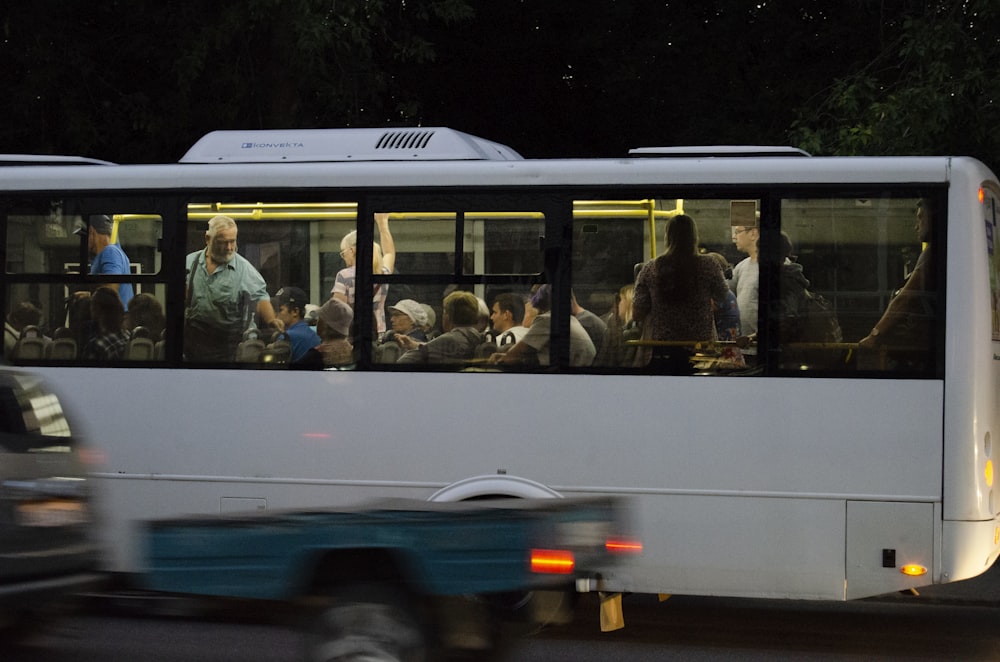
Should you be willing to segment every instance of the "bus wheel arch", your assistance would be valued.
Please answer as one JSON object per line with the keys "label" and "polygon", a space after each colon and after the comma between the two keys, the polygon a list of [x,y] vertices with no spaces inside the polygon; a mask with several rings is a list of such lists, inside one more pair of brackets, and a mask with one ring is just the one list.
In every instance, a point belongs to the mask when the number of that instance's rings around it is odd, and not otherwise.
{"label": "bus wheel arch", "polygon": [[543,484],[523,477],[501,474],[488,474],[466,478],[441,488],[429,497],[430,502],[453,502],[493,498],[563,498],[562,494]]}
{"label": "bus wheel arch", "polygon": [[[482,597],[491,610],[507,614],[508,627],[516,623],[524,630],[520,634],[526,634],[546,624],[568,623],[572,616],[572,607],[575,602],[575,595],[570,586],[562,589],[539,591],[513,592]],[[428,500],[434,502],[450,502],[513,498],[535,499],[564,498],[559,492],[541,483],[523,477],[504,474],[489,474],[470,477],[451,484],[435,492]],[[517,614],[531,614],[531,616],[517,616]]]}

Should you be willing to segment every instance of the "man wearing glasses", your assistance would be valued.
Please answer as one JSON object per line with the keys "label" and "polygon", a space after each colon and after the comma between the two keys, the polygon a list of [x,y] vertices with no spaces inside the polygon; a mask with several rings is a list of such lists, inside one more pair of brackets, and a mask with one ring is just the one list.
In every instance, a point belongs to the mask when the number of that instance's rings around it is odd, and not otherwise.
{"label": "man wearing glasses", "polygon": [[[733,274],[729,284],[736,296],[739,309],[742,334],[746,337],[754,337],[757,331],[758,321],[759,282],[758,248],[759,234],[759,226],[733,226],[732,236],[736,249],[749,255],[733,267]],[[756,348],[751,346],[744,349],[744,354],[756,354]]]}

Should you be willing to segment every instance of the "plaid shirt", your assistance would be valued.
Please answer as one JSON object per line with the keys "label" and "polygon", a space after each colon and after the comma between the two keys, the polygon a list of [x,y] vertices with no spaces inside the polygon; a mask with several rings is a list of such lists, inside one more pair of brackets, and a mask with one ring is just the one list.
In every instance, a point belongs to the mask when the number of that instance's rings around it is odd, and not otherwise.
{"label": "plaid shirt", "polygon": [[101,360],[118,360],[126,358],[128,343],[128,336],[123,332],[118,332],[99,335],[91,339],[85,347],[82,354],[82,359]]}

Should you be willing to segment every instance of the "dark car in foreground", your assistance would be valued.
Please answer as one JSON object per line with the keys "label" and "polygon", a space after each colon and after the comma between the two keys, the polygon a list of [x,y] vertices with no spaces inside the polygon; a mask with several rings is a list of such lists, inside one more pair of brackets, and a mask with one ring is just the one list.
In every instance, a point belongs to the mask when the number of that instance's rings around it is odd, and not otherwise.
{"label": "dark car in foreground", "polygon": [[35,376],[0,366],[0,639],[8,643],[31,631],[64,604],[67,598],[99,582],[97,548],[92,532],[93,516],[89,484],[80,448],[58,398]]}

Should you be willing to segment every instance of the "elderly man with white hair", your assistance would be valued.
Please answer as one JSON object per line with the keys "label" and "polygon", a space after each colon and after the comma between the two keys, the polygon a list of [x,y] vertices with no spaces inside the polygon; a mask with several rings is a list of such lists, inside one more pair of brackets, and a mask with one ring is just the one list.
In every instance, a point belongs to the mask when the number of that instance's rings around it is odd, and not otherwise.
{"label": "elderly man with white hair", "polygon": [[259,315],[264,324],[283,330],[282,322],[277,318],[269,297],[265,280],[250,262],[237,253],[237,225],[231,217],[218,215],[209,220],[205,236],[206,248],[187,255],[186,264],[188,273],[185,311],[184,360],[204,362],[230,362],[234,360],[237,347],[247,329],[255,327],[254,314]]}

